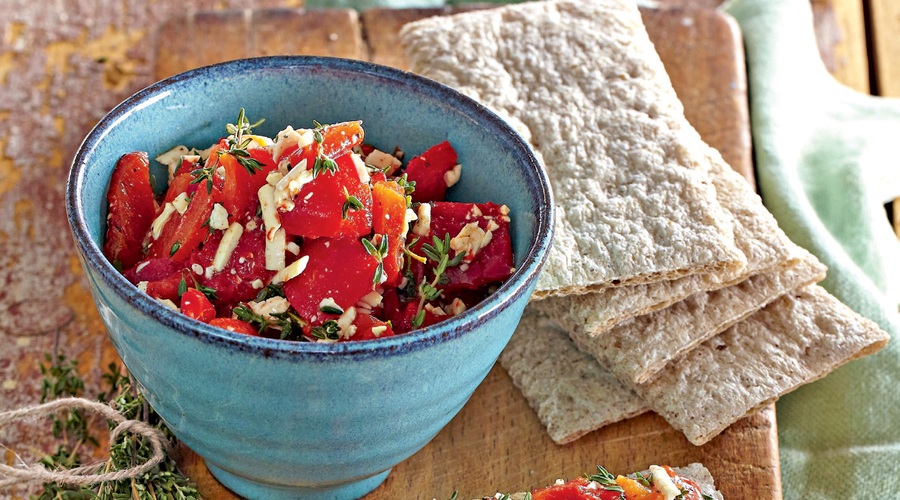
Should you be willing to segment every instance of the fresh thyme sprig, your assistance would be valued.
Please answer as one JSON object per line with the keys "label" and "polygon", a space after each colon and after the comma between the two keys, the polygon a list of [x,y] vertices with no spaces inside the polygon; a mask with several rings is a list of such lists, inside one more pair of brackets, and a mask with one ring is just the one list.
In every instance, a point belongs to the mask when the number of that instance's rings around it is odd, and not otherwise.
{"label": "fresh thyme sprig", "polygon": [[226,131],[230,134],[227,143],[229,147],[226,151],[219,152],[232,154],[240,165],[246,169],[251,175],[258,171],[262,170],[263,164],[251,156],[247,149],[253,139],[242,137],[246,133],[250,133],[252,129],[263,123],[266,119],[261,119],[251,124],[246,117],[244,108],[241,108],[235,124],[230,123],[226,124]]}
{"label": "fresh thyme sprig", "polygon": [[314,127],[313,131],[314,135],[314,139],[317,145],[317,154],[313,168],[313,178],[324,172],[328,172],[333,175],[338,169],[337,163],[332,159],[326,156],[325,155],[323,150],[324,136],[322,131],[326,126],[313,119]]}
{"label": "fresh thyme sprig", "polygon": [[346,187],[343,187],[344,197],[345,195],[345,201],[342,207],[342,219],[347,219],[349,210],[362,210],[364,207],[363,203],[355,196],[349,194]]}
{"label": "fresh thyme sprig", "polygon": [[596,482],[600,485],[602,489],[609,491],[624,493],[624,489],[622,489],[615,480],[615,476],[602,466],[598,465],[596,474],[590,475],[585,474],[585,477],[590,481]]}
{"label": "fresh thyme sprig", "polygon": [[361,241],[367,253],[376,259],[377,264],[373,278],[373,285],[377,286],[382,283],[382,279],[384,271],[383,259],[388,255],[388,235],[378,235],[380,238],[377,244],[373,241],[363,238]]}
{"label": "fresh thyme sprig", "polygon": [[[192,280],[195,288],[206,296],[208,299],[213,300],[218,299],[216,294],[217,290],[213,288],[205,286],[199,283],[196,278],[192,273],[188,273]],[[183,274],[178,286],[178,297],[180,298],[188,289],[187,283]]]}
{"label": "fresh thyme sprig", "polygon": [[310,332],[313,337],[320,340],[330,340],[337,341],[340,337],[340,327],[336,320],[329,320],[322,323],[324,325],[312,327]]}
{"label": "fresh thyme sprig", "polygon": [[[124,499],[135,498],[165,498],[192,500],[201,498],[194,484],[179,472],[173,459],[167,456],[158,467],[140,477],[112,482],[101,483],[92,487],[77,487],[62,485],[58,483],[44,483],[42,493],[31,498],[38,500]],[[115,364],[110,364],[108,372],[102,377],[110,386],[109,392],[100,394],[100,401],[106,401],[129,419],[139,419],[159,429],[170,439],[174,439],[172,434],[139,392],[129,376],[121,372]],[[58,356],[55,360],[48,356],[49,367],[41,366],[44,377],[42,384],[42,398],[52,399],[64,396],[81,396],[85,384],[75,370],[75,361],[67,362],[64,356]],[[116,442],[110,444],[110,457],[102,472],[110,472],[131,468],[148,460],[154,451],[144,437],[123,433]],[[81,424],[77,423],[78,438],[75,442],[60,445],[56,453],[42,458],[41,463],[51,469],[66,469],[81,465],[77,455],[79,447],[89,444],[97,445],[97,440],[86,431],[81,433]],[[73,409],[72,414],[77,413],[84,420],[79,411]],[[116,425],[113,421],[107,423],[111,428]]]}
{"label": "fresh thyme sprig", "polygon": [[280,330],[280,339],[295,338],[302,341],[302,335],[293,336],[294,332],[301,332],[305,322],[300,316],[293,312],[289,311],[282,313],[271,313],[268,315],[271,319],[256,313],[245,305],[240,305],[232,309],[235,316],[239,319],[254,325],[258,325],[258,332],[261,334],[265,331],[271,328]]}
{"label": "fresh thyme sprig", "polygon": [[424,310],[424,304],[442,297],[442,292],[437,285],[448,283],[445,274],[447,268],[459,265],[462,261],[465,254],[461,252],[451,259],[449,254],[451,250],[450,243],[451,238],[448,232],[443,239],[433,236],[433,244],[424,243],[421,247],[421,251],[428,259],[437,263],[433,270],[434,277],[430,284],[424,276],[417,288],[420,299],[416,314],[413,319],[412,328],[417,328],[423,324],[425,315]]}

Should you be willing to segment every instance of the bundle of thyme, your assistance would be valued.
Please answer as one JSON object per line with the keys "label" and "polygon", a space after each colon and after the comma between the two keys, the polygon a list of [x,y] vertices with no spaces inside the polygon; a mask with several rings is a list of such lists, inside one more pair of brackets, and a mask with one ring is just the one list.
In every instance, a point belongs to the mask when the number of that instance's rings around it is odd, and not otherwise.
{"label": "bundle of thyme", "polygon": [[[90,487],[69,486],[56,483],[44,483],[42,492],[31,499],[36,500],[126,499],[141,500],[171,499],[188,500],[201,498],[194,484],[178,471],[173,458],[167,456],[158,467],[139,477],[112,482],[99,483]],[[40,462],[50,470],[70,469],[82,465],[81,453],[85,448],[98,446],[98,441],[90,432],[87,420],[79,410],[71,410],[51,416],[53,436],[62,441],[54,454],[43,457]],[[163,432],[173,446],[175,438],[138,390],[130,376],[121,372],[116,364],[111,363],[102,378],[110,390],[100,394],[99,400],[108,404],[120,412],[128,419],[141,420]],[[85,384],[76,372],[77,362],[61,355],[54,358],[47,354],[47,365],[40,366],[43,376],[41,402],[69,396],[82,397]],[[110,445],[109,458],[101,472],[105,473],[132,468],[149,460],[153,452],[149,442],[141,436],[124,433]],[[108,421],[110,430],[117,424]]]}

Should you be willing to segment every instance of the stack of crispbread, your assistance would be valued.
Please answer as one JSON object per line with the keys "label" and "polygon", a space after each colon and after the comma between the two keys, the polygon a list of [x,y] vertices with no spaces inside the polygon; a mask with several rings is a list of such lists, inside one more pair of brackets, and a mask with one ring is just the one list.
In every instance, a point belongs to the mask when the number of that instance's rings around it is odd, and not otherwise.
{"label": "stack of crispbread", "polygon": [[567,443],[594,429],[652,408],[699,446],[732,423],[852,359],[879,350],[889,336],[814,284],[826,275],[823,264],[787,238],[750,186],[690,126],[632,0],[561,0],[525,4],[424,20],[407,25],[401,34],[413,70],[454,87],[491,107],[518,129],[542,159],[555,193],[556,213],[554,243],[532,302],[501,361],[557,442]]}

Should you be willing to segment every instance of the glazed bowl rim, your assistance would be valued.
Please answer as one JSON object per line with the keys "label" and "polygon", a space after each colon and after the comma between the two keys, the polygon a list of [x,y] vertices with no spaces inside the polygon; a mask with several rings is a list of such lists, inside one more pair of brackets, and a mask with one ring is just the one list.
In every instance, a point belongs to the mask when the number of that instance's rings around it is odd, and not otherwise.
{"label": "glazed bowl rim", "polygon": [[[121,299],[132,304],[144,314],[183,335],[192,335],[207,343],[216,343],[270,358],[333,360],[350,358],[361,359],[417,350],[464,335],[473,330],[472,326],[490,320],[530,290],[548,254],[553,232],[553,202],[551,188],[545,172],[524,139],[501,118],[481,104],[449,87],[413,73],[364,61],[320,56],[274,56],[234,60],[194,69],[159,81],[137,92],[115,107],[98,122],[80,145],[71,167],[66,188],[66,206],[69,224],[85,265],[97,270],[100,278]],[[522,262],[510,278],[491,295],[463,313],[436,324],[401,335],[361,341],[334,343],[302,342],[249,336],[214,327],[174,311],[139,290],[105,258],[100,247],[90,235],[85,214],[83,193],[88,162],[107,134],[131,114],[165,97],[167,90],[193,80],[202,80],[248,70],[290,72],[324,71],[334,73],[361,73],[385,83],[424,93],[428,100],[438,99],[455,104],[490,129],[499,132],[515,158],[521,158],[523,167],[532,170],[537,183],[532,190],[536,196],[537,206],[535,234]]]}

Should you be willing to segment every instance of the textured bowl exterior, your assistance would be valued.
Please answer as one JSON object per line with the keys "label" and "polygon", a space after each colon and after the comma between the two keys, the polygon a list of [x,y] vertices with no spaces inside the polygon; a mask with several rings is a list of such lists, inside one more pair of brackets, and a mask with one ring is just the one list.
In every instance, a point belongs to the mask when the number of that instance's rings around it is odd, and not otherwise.
{"label": "textured bowl exterior", "polygon": [[[201,455],[221,481],[242,495],[254,497],[355,497],[377,487],[390,468],[423,447],[461,408],[487,374],[511,336],[532,291],[551,240],[552,204],[548,180],[527,145],[500,119],[475,102],[439,84],[405,72],[362,62],[330,58],[277,57],[237,61],[191,71],[146,88],[110,112],[87,137],[76,157],[68,182],[67,211],[78,250],[96,303],[117,351],[155,408],[181,440]],[[411,155],[447,138],[458,151],[465,171],[454,192],[458,201],[506,203],[511,209],[516,274],[493,295],[460,316],[406,335],[363,342],[336,344],[299,343],[243,336],[206,325],[170,311],[126,281],[103,257],[100,248],[105,230],[107,185],[118,156],[134,150],[149,151],[151,158],[177,144],[204,147],[218,139],[243,106],[251,120],[266,117],[261,133],[271,136],[286,125],[310,126],[313,119],[326,123],[362,118],[367,141],[387,151],[398,145]],[[152,166],[156,179],[166,179],[163,165]]]}

